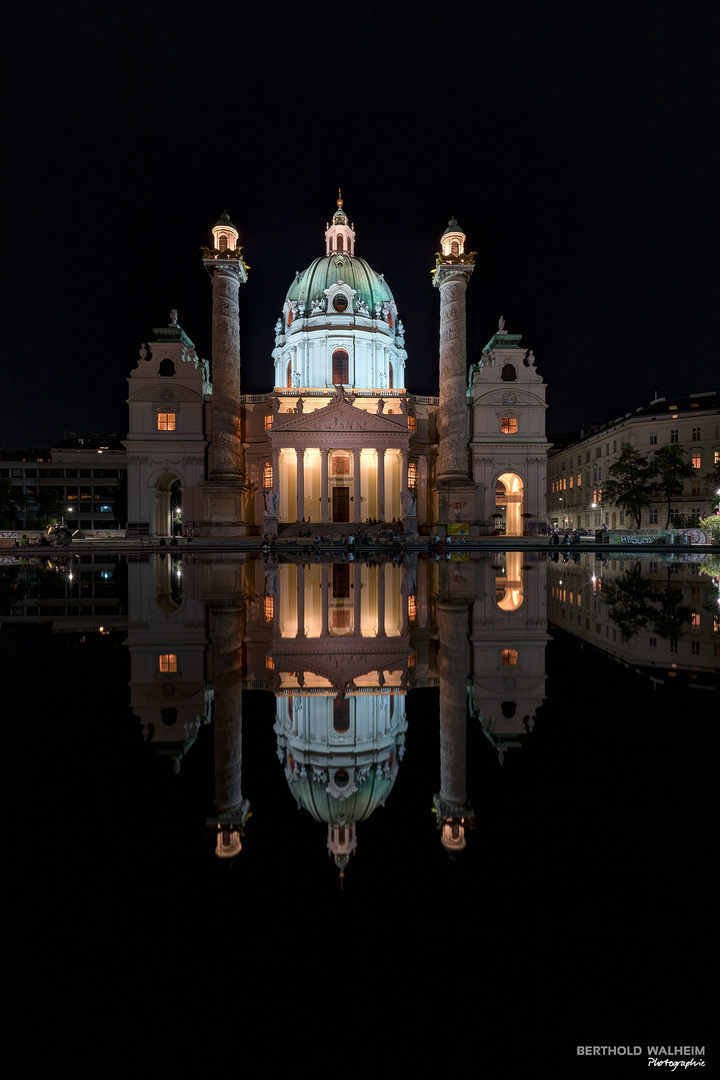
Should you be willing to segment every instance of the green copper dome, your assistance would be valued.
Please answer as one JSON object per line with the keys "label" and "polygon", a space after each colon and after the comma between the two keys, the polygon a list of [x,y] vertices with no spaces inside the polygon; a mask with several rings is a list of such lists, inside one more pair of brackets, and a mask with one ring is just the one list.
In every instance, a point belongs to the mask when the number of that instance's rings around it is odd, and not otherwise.
{"label": "green copper dome", "polygon": [[374,765],[370,774],[363,784],[342,800],[327,791],[327,781],[316,781],[310,778],[289,784],[289,788],[299,805],[307,810],[317,821],[336,824],[345,824],[367,820],[378,805],[383,805],[394,785],[394,778],[377,777]]}
{"label": "green copper dome", "polygon": [[304,301],[307,310],[311,301],[324,298],[326,289],[341,281],[357,292],[356,300],[363,300],[368,304],[370,315],[374,313],[375,303],[394,302],[394,297],[383,277],[375,272],[364,259],[346,254],[334,254],[315,259],[306,270],[299,274],[286,295],[289,300]]}

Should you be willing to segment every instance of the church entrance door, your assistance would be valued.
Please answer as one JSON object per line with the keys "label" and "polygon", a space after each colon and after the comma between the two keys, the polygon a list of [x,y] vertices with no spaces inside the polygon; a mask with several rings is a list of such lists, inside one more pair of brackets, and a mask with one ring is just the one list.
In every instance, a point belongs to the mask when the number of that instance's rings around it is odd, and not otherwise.
{"label": "church entrance door", "polygon": [[349,522],[349,487],[336,487],[333,491],[333,522]]}

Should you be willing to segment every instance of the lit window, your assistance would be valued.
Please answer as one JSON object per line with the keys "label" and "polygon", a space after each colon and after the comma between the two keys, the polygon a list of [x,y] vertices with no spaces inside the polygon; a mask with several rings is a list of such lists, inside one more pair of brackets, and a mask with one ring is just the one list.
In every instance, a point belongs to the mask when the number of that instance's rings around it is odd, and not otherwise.
{"label": "lit window", "polygon": [[503,649],[501,652],[501,666],[513,666],[517,665],[517,659],[518,655],[517,650],[511,649]]}
{"label": "lit window", "polygon": [[265,431],[271,430],[273,423],[273,416],[271,412],[264,417],[264,423]]}
{"label": "lit window", "polygon": [[265,596],[264,599],[264,617],[266,622],[272,622],[274,613],[274,598]]}
{"label": "lit window", "polygon": [[418,480],[417,465],[412,461],[408,466],[408,488],[413,489],[417,488]]}
{"label": "lit window", "polygon": [[333,385],[344,384],[348,383],[349,379],[349,359],[347,351],[343,349],[336,349],[332,355],[332,379]]}
{"label": "lit window", "polygon": [[158,669],[160,673],[177,673],[177,654],[163,654],[158,657]]}
{"label": "lit window", "polygon": [[716,465],[720,464],[720,451],[716,450],[715,452],[714,450],[714,464]]}
{"label": "lit window", "polygon": [[691,624],[693,628],[700,628],[700,614],[696,612],[693,612],[691,618]]}
{"label": "lit window", "polygon": [[267,672],[272,672],[275,670],[274,659],[270,656],[266,656],[266,660],[265,664]]}
{"label": "lit window", "polygon": [[506,434],[510,434],[517,433],[518,427],[518,422],[516,418],[510,417],[501,417],[501,433]]}
{"label": "lit window", "polygon": [[271,462],[265,462],[263,469],[263,489],[272,489],[273,485],[273,468]]}
{"label": "lit window", "polygon": [[415,433],[417,430],[417,421],[415,416],[408,415],[408,428],[410,431]]}
{"label": "lit window", "polygon": [[174,431],[176,426],[176,413],[158,413],[158,430],[163,431]]}
{"label": "lit window", "polygon": [[693,468],[697,469],[701,468],[701,452],[693,452],[692,457],[692,464]]}
{"label": "lit window", "polygon": [[417,619],[417,600],[415,596],[411,595],[408,598],[408,618],[411,623]]}

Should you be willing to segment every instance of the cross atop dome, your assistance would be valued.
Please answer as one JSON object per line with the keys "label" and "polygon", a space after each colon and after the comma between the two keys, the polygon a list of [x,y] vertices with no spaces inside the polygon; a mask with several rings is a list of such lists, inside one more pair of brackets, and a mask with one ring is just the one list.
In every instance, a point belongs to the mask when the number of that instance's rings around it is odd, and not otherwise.
{"label": "cross atop dome", "polygon": [[345,254],[354,255],[354,245],[355,239],[354,226],[349,225],[347,216],[343,208],[343,201],[340,188],[338,188],[337,209],[332,218],[332,225],[327,226],[325,235],[326,243],[326,255]]}

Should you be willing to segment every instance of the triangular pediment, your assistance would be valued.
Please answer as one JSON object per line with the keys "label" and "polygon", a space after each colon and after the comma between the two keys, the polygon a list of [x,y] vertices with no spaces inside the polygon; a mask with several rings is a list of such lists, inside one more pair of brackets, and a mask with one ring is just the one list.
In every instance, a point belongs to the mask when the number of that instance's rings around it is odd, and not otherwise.
{"label": "triangular pediment", "polygon": [[375,434],[381,436],[409,436],[406,415],[402,412],[392,416],[368,412],[356,406],[346,399],[340,398],[332,401],[326,406],[307,413],[275,414],[272,433],[283,434],[291,432],[299,434],[316,435],[337,432],[367,434]]}

